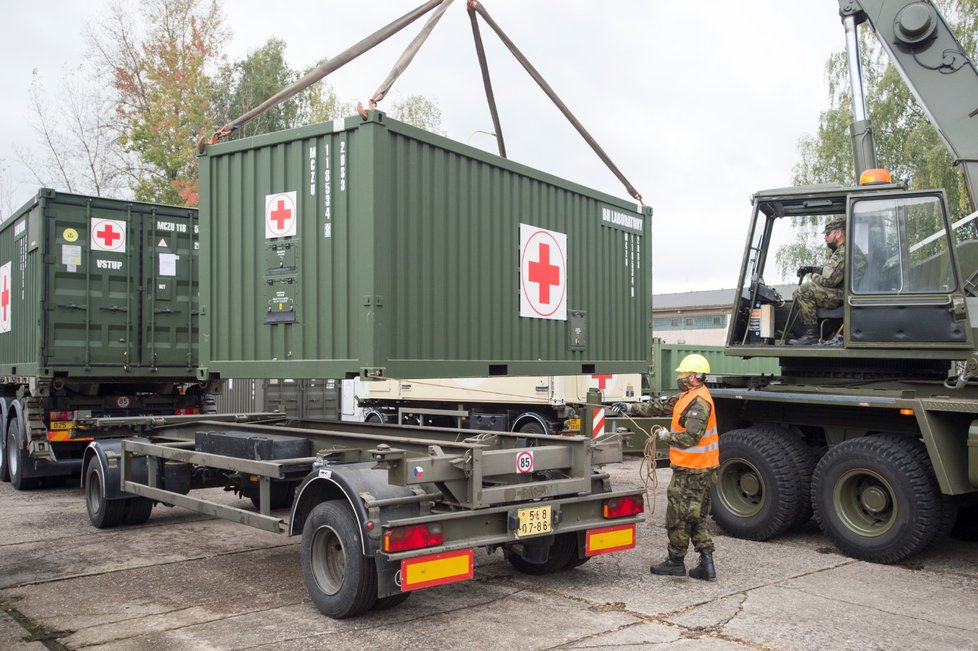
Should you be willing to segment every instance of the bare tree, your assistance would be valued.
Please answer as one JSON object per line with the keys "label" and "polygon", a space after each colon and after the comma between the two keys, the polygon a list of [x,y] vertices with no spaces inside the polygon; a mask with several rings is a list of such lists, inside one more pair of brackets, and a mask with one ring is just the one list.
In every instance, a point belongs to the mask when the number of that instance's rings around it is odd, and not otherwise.
{"label": "bare tree", "polygon": [[105,90],[88,71],[84,63],[63,72],[59,81],[57,94],[49,93],[44,87],[36,70],[30,96],[31,124],[38,137],[40,152],[20,149],[16,151],[19,160],[39,185],[97,196],[118,195],[125,189],[126,183],[123,175],[125,154],[117,142],[111,103]]}

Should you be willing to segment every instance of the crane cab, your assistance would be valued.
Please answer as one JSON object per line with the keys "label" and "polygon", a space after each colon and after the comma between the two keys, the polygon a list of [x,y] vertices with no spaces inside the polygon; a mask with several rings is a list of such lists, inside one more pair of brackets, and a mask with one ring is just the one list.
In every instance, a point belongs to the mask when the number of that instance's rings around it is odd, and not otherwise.
{"label": "crane cab", "polygon": [[[811,371],[817,368],[824,374],[847,366],[844,359],[879,360],[862,367],[888,365],[946,377],[949,360],[962,359],[975,345],[970,313],[978,313],[974,297],[978,276],[978,214],[950,225],[943,191],[906,191],[900,185],[890,184],[853,187],[830,185],[789,188],[760,192],[753,197],[753,215],[728,332],[727,354],[749,357],[774,356],[782,358],[782,367],[798,367],[790,359],[808,359],[800,365]],[[785,261],[793,259],[792,250],[801,247],[829,254],[822,241],[822,225],[844,217],[846,263],[840,308],[818,310],[819,345],[787,345],[802,330],[792,293],[802,283]]]}

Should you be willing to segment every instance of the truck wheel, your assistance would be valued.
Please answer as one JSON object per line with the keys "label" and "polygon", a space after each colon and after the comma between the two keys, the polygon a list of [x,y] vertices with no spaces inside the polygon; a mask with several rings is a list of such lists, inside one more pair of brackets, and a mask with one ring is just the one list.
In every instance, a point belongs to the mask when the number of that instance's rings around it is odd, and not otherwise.
{"label": "truck wheel", "polygon": [[384,419],[380,415],[375,412],[373,412],[366,417],[364,422],[371,423],[376,423],[380,424],[384,423]]}
{"label": "truck wheel", "polygon": [[748,428],[726,432],[720,439],[720,462],[717,486],[713,489],[712,500],[713,519],[731,536],[752,540],[766,540],[785,532],[797,521],[802,504],[808,501],[801,493],[800,479],[793,462],[780,437],[772,436],[763,429]]}
{"label": "truck wheel", "polygon": [[551,574],[568,567],[572,560],[577,560],[577,533],[556,534],[549,550],[547,561],[541,564],[527,562],[518,552],[507,553],[507,559],[513,567],[522,573],[537,576]]}
{"label": "truck wheel", "polygon": [[5,482],[10,482],[9,468],[7,460],[6,439],[5,432],[0,438],[0,481]]}
{"label": "truck wheel", "polygon": [[36,488],[39,484],[39,479],[24,477],[25,468],[27,463],[27,451],[19,448],[17,434],[17,422],[13,420],[8,423],[6,435],[6,452],[7,466],[11,482],[16,490],[28,490]]}
{"label": "truck wheel", "polygon": [[752,429],[776,438],[781,442],[795,468],[798,490],[797,512],[796,517],[790,528],[800,527],[808,522],[813,514],[810,495],[811,481],[817,461],[815,453],[802,437],[785,428],[772,425],[755,425]]}
{"label": "truck wheel", "polygon": [[140,525],[145,523],[150,519],[154,504],[152,500],[144,497],[135,497],[125,501],[125,510],[122,522],[126,525]]}
{"label": "truck wheel", "polygon": [[304,523],[302,542],[302,559],[304,580],[312,600],[323,614],[338,619],[356,616],[370,609],[377,600],[377,578],[373,559],[364,555],[360,528],[349,506],[337,499],[316,505]]}
{"label": "truck wheel", "polygon": [[111,528],[119,525],[125,516],[126,506],[126,500],[106,500],[105,495],[105,480],[103,472],[97,460],[93,458],[89,463],[85,473],[85,485],[86,507],[92,525],[99,529]]}
{"label": "truck wheel", "polygon": [[822,530],[847,555],[863,560],[880,563],[898,562],[925,548],[935,537],[941,519],[942,498],[923,443],[909,435],[883,434],[848,440],[830,449],[817,465],[813,481],[812,492],[815,516]]}

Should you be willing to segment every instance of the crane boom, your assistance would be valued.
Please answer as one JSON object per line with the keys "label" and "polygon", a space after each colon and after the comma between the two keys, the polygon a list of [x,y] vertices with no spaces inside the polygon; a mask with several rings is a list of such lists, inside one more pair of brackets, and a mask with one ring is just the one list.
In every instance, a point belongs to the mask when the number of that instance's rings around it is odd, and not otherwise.
{"label": "crane boom", "polygon": [[956,164],[962,169],[972,209],[978,208],[978,91],[978,70],[931,1],[927,0],[839,0],[841,17],[853,17],[857,24],[865,22],[870,26],[897,69],[947,146]]}

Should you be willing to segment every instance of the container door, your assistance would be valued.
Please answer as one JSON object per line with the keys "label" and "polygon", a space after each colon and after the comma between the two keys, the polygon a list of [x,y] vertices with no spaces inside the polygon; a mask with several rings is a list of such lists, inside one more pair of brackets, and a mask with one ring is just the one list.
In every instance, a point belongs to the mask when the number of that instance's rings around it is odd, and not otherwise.
{"label": "container door", "polygon": [[143,366],[155,368],[192,368],[197,362],[195,342],[197,326],[196,301],[196,264],[198,223],[194,211],[178,212],[173,210],[164,213],[152,210],[142,215],[143,231],[143,279],[144,283],[141,362]]}
{"label": "container door", "polygon": [[136,322],[139,306],[136,298],[139,285],[138,229],[134,231],[134,218],[130,211],[102,205],[96,199],[79,204],[49,202],[46,211],[46,270],[48,293],[43,330],[45,334],[44,363],[48,366],[127,366],[135,363],[138,347]]}

